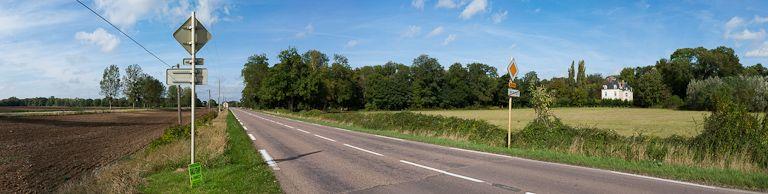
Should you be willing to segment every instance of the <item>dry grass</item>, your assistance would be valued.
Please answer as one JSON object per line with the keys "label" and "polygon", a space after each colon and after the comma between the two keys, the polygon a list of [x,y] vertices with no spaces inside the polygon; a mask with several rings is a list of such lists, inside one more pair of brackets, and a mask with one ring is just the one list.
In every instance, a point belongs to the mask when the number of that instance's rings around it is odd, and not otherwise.
{"label": "dry grass", "polygon": [[[663,109],[633,108],[553,108],[552,112],[566,124],[576,127],[586,127],[608,129],[615,130],[619,135],[629,136],[640,133],[647,135],[662,137],[667,137],[673,135],[678,135],[687,137],[691,137],[699,134],[701,130],[701,123],[705,116],[709,115],[709,112],[703,111],[682,111]],[[490,123],[506,129],[508,124],[508,113],[506,109],[499,109],[495,110],[448,110],[426,111],[414,111],[419,113],[448,116],[452,116],[462,118],[486,120]],[[534,113],[532,109],[512,109],[512,126],[513,130],[520,130],[534,118]]]}
{"label": "dry grass", "polygon": [[[150,151],[144,150],[138,152],[125,159],[110,165],[102,167],[84,176],[78,181],[71,181],[59,188],[59,193],[138,193],[137,187],[145,183],[143,175],[165,168],[177,166],[184,166],[189,160],[189,140],[186,139],[173,142],[156,148]],[[206,126],[201,126],[196,128],[196,161],[205,166],[210,165],[215,159],[223,154],[227,143],[226,120],[226,114],[220,113],[218,117],[212,120],[211,124]],[[186,169],[179,169],[179,173],[185,173]]]}

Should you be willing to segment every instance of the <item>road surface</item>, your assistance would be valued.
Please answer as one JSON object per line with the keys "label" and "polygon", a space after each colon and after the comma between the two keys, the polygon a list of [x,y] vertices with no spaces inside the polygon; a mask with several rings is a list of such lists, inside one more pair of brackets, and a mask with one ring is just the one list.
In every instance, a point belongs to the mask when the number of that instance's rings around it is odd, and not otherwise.
{"label": "road surface", "polygon": [[494,193],[742,193],[746,191],[721,188],[630,174],[519,158],[434,145],[363,133],[308,123],[242,109],[232,109],[236,117],[241,122],[254,144],[273,169],[283,190],[287,193]]}

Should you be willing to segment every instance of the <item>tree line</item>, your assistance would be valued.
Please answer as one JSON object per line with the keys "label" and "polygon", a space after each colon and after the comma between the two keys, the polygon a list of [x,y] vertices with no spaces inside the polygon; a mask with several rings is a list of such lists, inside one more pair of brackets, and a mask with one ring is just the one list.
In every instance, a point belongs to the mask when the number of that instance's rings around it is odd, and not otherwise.
{"label": "tree line", "polygon": [[[185,107],[189,107],[191,103],[191,88],[187,87],[180,88],[181,92],[176,92],[178,86],[172,85],[166,89],[162,82],[155,78],[143,72],[142,68],[137,64],[127,66],[122,77],[118,66],[114,65],[110,65],[104,70],[100,84],[100,94],[105,97],[101,99],[65,98],[57,98],[53,96],[47,98],[45,97],[26,98],[20,99],[15,97],[11,97],[7,99],[0,100],[0,106],[57,106],[80,107],[142,107],[146,108],[169,107],[177,107],[177,94],[181,93],[181,106]],[[212,98],[209,102],[203,102],[196,96],[196,106],[203,107],[210,103],[213,107],[218,105]]]}
{"label": "tree line", "polygon": [[635,88],[635,105],[642,107],[661,107],[678,108],[694,110],[713,110],[716,98],[726,98],[740,104],[751,104],[760,106],[751,106],[750,111],[762,111],[765,107],[765,103],[768,99],[768,83],[766,79],[768,75],[768,70],[759,63],[751,66],[746,67],[741,64],[733,49],[723,46],[712,49],[707,49],[703,47],[678,49],[667,58],[663,58],[657,61],[655,65],[624,68],[618,77],[626,81]]}
{"label": "tree line", "polygon": [[[119,68],[115,65],[110,65],[105,69],[100,83],[101,89],[101,94],[105,96],[105,100],[109,102],[117,97],[122,93],[126,101],[133,107],[175,107],[177,104],[177,96],[181,93],[181,106],[190,106],[191,102],[191,88],[187,87],[181,88],[175,85],[169,86],[167,90],[162,82],[144,72],[138,64],[126,66],[125,73],[121,80]],[[216,102],[212,99],[207,102],[201,102],[196,94],[196,106],[201,107],[210,103],[215,106]]]}
{"label": "tree line", "polygon": [[[446,69],[434,58],[427,55],[419,55],[408,65],[391,61],[381,65],[372,65],[352,68],[345,56],[337,55],[329,56],[317,50],[309,50],[300,54],[296,48],[289,48],[279,52],[276,63],[270,64],[266,54],[254,55],[249,57],[241,72],[245,86],[242,92],[242,106],[258,108],[284,108],[292,110],[355,110],[360,109],[379,110],[426,109],[435,108],[504,107],[507,103],[507,90],[508,74],[500,75],[495,67],[481,63],[453,63]],[[702,109],[708,106],[690,106],[695,101],[701,104],[700,98],[689,99],[688,83],[715,77],[761,77],[768,76],[768,71],[760,64],[744,68],[731,48],[723,47],[710,49],[700,48],[681,48],[674,52],[669,59],[660,59],[655,65],[625,68],[616,77],[627,82],[633,89],[635,101],[601,100],[601,90],[607,79],[601,74],[587,74],[585,60],[573,61],[567,71],[567,77],[556,77],[541,80],[535,70],[513,79],[522,93],[520,98],[513,98],[513,106],[530,107],[533,86],[543,86],[554,94],[553,106],[628,106]]]}

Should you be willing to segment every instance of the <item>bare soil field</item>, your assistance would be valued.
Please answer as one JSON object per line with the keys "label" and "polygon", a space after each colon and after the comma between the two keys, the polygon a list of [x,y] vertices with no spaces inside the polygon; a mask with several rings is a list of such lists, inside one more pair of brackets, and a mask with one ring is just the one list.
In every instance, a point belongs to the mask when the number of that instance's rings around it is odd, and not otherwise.
{"label": "bare soil field", "polygon": [[[53,192],[57,186],[97,167],[108,164],[142,148],[154,139],[160,136],[165,128],[177,123],[177,113],[173,111],[165,111],[155,110],[153,111],[53,116],[6,117],[0,117],[0,175],[0,193],[44,193]],[[189,122],[188,111],[184,115],[184,123]],[[205,111],[199,111],[200,115]]]}
{"label": "bare soil field", "polygon": [[[57,111],[64,111],[85,110],[95,110],[110,109],[107,107],[77,107],[55,106],[0,106],[0,113],[7,112],[34,112]],[[113,107],[113,109],[125,109],[130,107]]]}

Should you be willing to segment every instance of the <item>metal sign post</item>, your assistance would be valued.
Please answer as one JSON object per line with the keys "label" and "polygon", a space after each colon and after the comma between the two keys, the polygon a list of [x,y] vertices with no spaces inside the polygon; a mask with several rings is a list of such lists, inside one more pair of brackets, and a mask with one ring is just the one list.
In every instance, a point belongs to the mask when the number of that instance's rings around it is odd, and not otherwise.
{"label": "metal sign post", "polygon": [[[185,64],[189,63],[192,67],[186,73],[184,69],[167,70],[167,79],[174,80],[173,83],[178,84],[183,83],[183,80],[177,81],[177,78],[185,76],[185,74],[189,76],[187,79],[191,85],[191,129],[190,133],[191,137],[190,148],[190,168],[195,167],[199,168],[199,164],[194,163],[194,155],[195,151],[194,147],[195,143],[195,112],[196,100],[195,96],[196,92],[196,85],[201,85],[206,83],[207,71],[202,68],[197,68],[197,62],[203,63],[203,59],[196,58],[196,52],[199,51],[212,36],[199,21],[195,18],[195,12],[192,12],[191,17],[173,33],[174,38],[180,43],[182,47],[190,53],[191,57],[189,60],[182,60]],[[193,186],[202,181],[198,180],[192,180],[203,176],[199,176],[200,171],[198,170],[194,171],[190,170],[190,184]],[[199,78],[197,73],[203,74]]]}
{"label": "metal sign post", "polygon": [[517,68],[516,63],[514,58],[512,58],[508,68],[508,71],[510,76],[508,94],[509,98],[508,105],[508,124],[507,145],[508,149],[511,145],[511,136],[512,114],[512,98],[515,97],[519,97],[521,93],[517,90],[515,90],[517,84],[513,82],[513,77],[516,77],[517,73]]}

